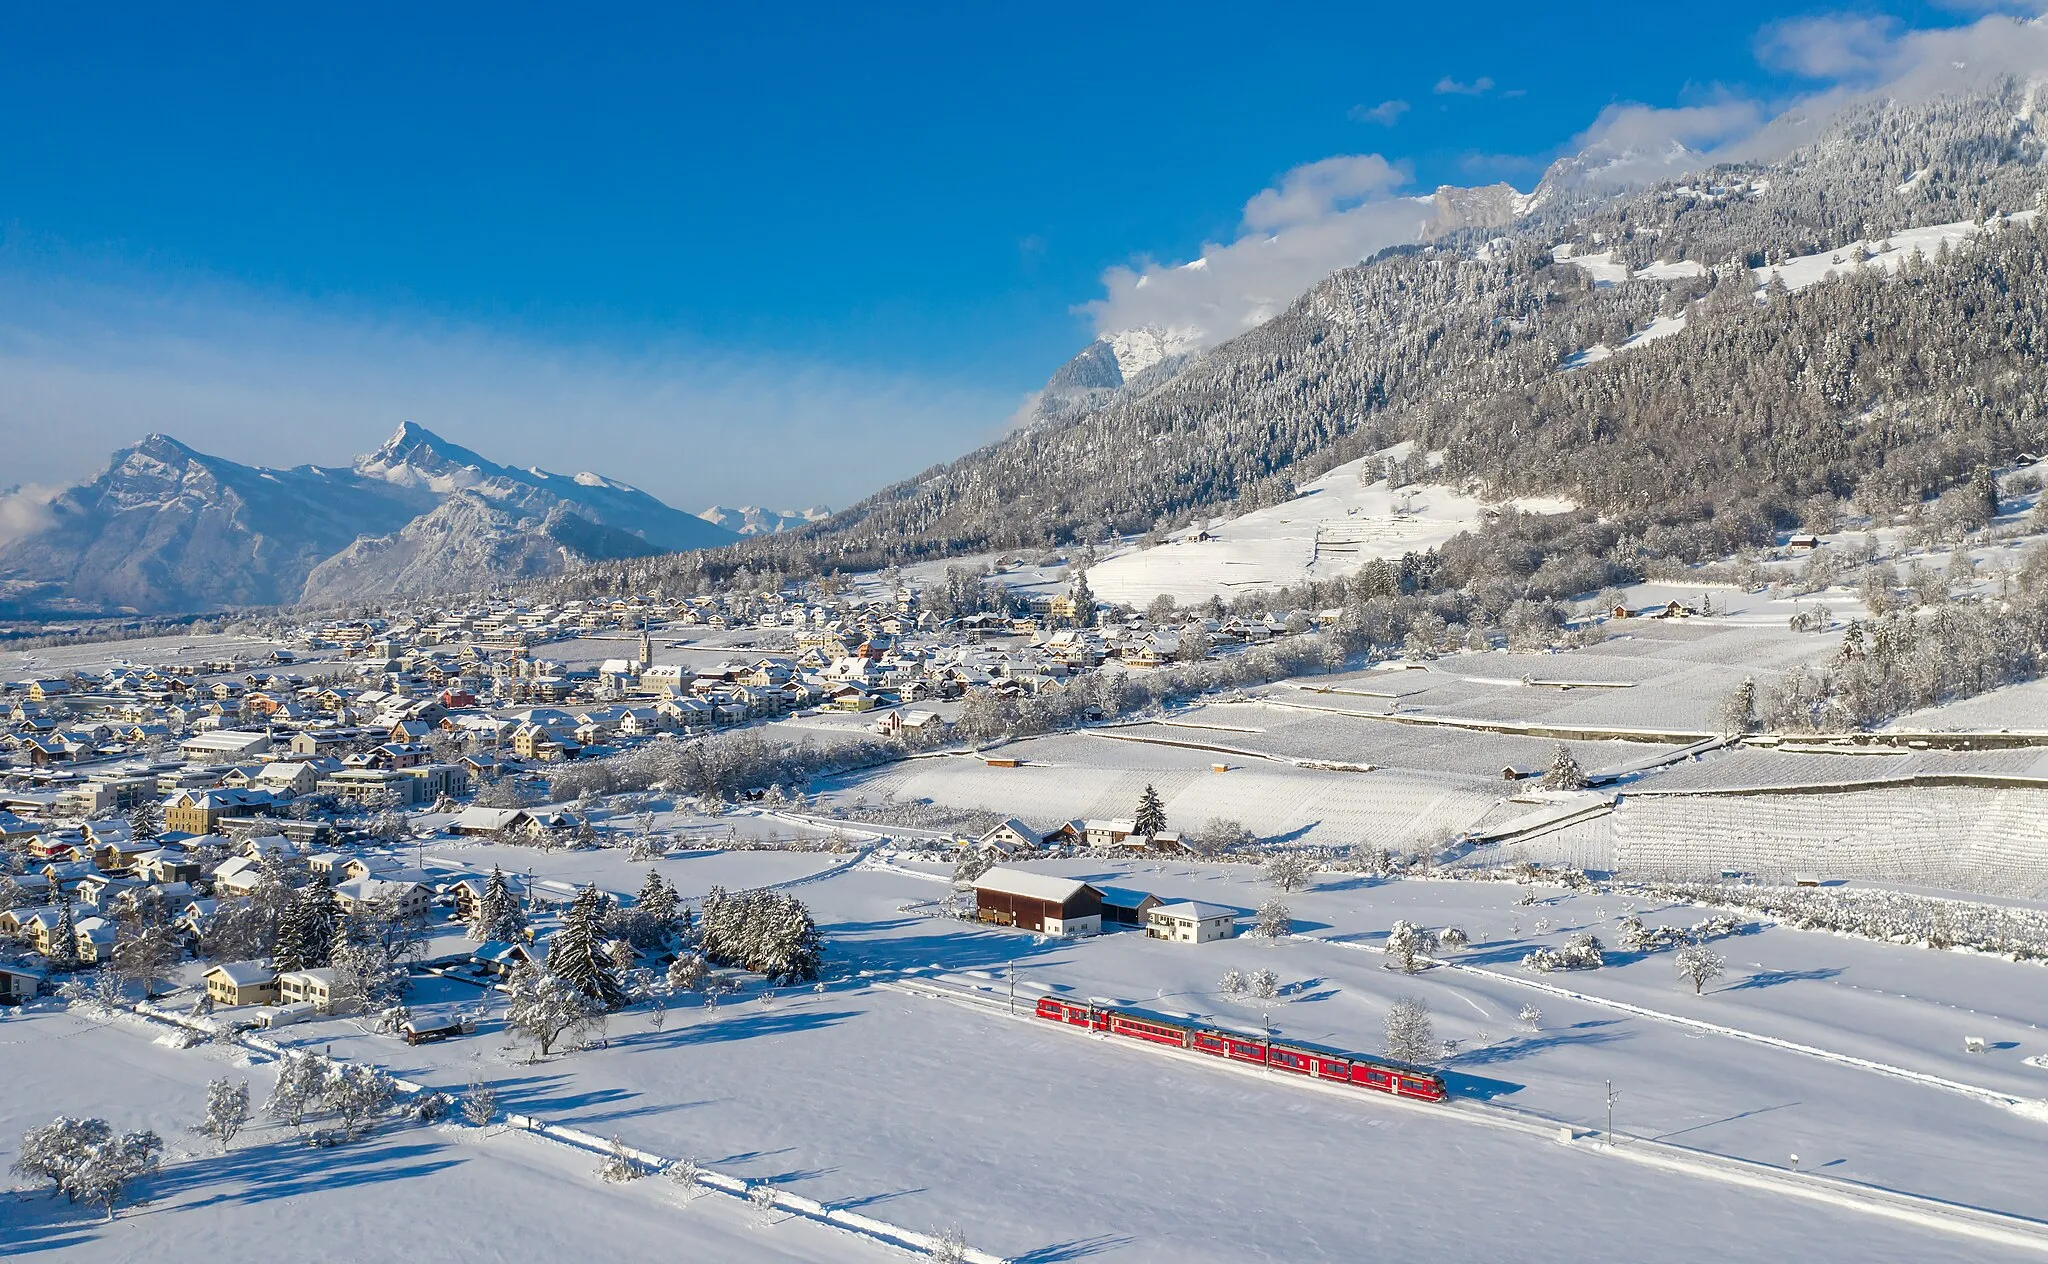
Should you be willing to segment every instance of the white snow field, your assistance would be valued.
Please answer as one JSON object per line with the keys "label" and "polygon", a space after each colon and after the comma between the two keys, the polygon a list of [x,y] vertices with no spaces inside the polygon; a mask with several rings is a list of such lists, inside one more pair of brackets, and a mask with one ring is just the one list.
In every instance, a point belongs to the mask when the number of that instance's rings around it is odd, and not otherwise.
{"label": "white snow field", "polygon": [[[1163,593],[1187,603],[1282,587],[1313,579],[1339,578],[1355,573],[1368,561],[1430,549],[1479,524],[1488,504],[1439,485],[1420,485],[1392,490],[1384,479],[1362,483],[1361,474],[1376,473],[1380,458],[1377,454],[1343,464],[1301,487],[1295,499],[1194,531],[1159,547],[1123,552],[1097,564],[1089,573],[1089,585],[1099,599],[1142,607]],[[1573,506],[1565,500],[1538,498],[1513,502],[1516,507],[1535,513],[1567,512]]]}
{"label": "white snow field", "polygon": [[370,1139],[329,1149],[308,1148],[289,1127],[257,1118],[224,1155],[188,1129],[203,1113],[208,1079],[248,1079],[258,1108],[274,1080],[273,1066],[213,1046],[181,1051],[153,1043],[155,1031],[48,1009],[0,1023],[7,1092],[0,1096],[0,1166],[11,1162],[21,1133],[59,1113],[101,1116],[119,1129],[154,1128],[166,1142],[165,1170],[143,1188],[148,1206],[124,1209],[113,1223],[40,1190],[0,1196],[0,1255],[86,1261],[158,1261],[174,1264],[219,1257],[276,1261],[454,1260],[514,1264],[583,1258],[595,1251],[616,1259],[676,1258],[754,1263],[903,1260],[899,1251],[795,1217],[765,1224],[739,1199],[707,1194],[687,1204],[660,1178],[608,1185],[594,1176],[596,1161],[586,1153],[507,1129],[389,1124]]}
{"label": "white snow field", "polygon": [[[2012,1243],[1957,1236],[1937,1209],[1891,1220],[1863,1205],[1868,1185],[2028,1217],[2048,1216],[2035,1163],[2048,1123],[2008,1103],[2048,1092],[2048,1076],[2021,1061],[2047,1047],[2048,969],[1769,927],[1717,942],[1731,968],[1702,998],[1681,989],[1667,952],[1592,971],[1533,976],[1513,964],[1528,948],[1589,924],[1609,939],[1624,906],[1611,897],[1539,891],[1544,903],[1520,907],[1516,884],[1328,877],[1289,896],[1299,936],[1272,946],[1250,937],[1193,948],[1122,934],[1068,942],[897,911],[948,888],[903,866],[843,872],[803,887],[833,943],[831,984],[672,1010],[659,1033],[636,1011],[612,1019],[606,1045],[533,1064],[488,1018],[474,1037],[413,1049],[334,1019],[277,1034],[453,1089],[479,1073],[500,1085],[507,1107],[917,1229],[959,1224],[975,1246],[1018,1260],[1624,1259],[1707,1243],[1726,1257],[1908,1260],[2021,1258]],[[1018,964],[1020,1009],[1048,990],[1255,1030],[1260,1008],[1216,994],[1223,970],[1273,968],[1284,982],[1271,1019],[1281,1036],[1376,1052],[1383,1013],[1396,996],[1419,995],[1460,1050],[1445,1063],[1458,1106],[1434,1107],[1311,1089],[1007,1017],[1007,966]],[[1248,910],[1272,894],[1247,866],[1070,861],[1047,869]],[[1373,945],[1397,916],[1465,927],[1475,942],[1460,964],[1403,977]],[[440,980],[422,985],[415,1010],[476,1003],[477,992]],[[879,986],[905,976],[991,1003],[980,1008]],[[1753,1162],[1760,1185],[1728,1184],[1706,1167],[1719,1154]],[[1606,1081],[1615,1081],[1621,1156],[1601,1152]],[[1647,920],[1689,924],[1700,910],[1644,910]],[[1814,1203],[1779,1190],[1796,1181],[1832,1200]],[[1965,1054],[1964,1034],[1994,1042],[1987,1054]],[[1544,1011],[1535,1029],[1515,1018],[1530,1003]],[[1794,1153],[1813,1178],[1785,1174]]]}
{"label": "white snow field", "polygon": [[[1070,942],[908,912],[950,889],[944,875],[898,860],[798,880],[830,943],[826,987],[748,991],[713,1010],[678,999],[658,1032],[642,1008],[613,1016],[603,1045],[536,1061],[501,1029],[502,999],[451,979],[421,979],[410,1002],[419,1015],[489,1005],[477,1035],[413,1048],[344,1017],[277,1029],[270,1036],[458,1092],[475,1077],[497,1085],[502,1107],[919,1231],[961,1226],[972,1246],[1015,1260],[1687,1259],[1703,1243],[1718,1257],[1903,1261],[2028,1259],[2029,1228],[1919,1200],[2048,1219],[2037,1163],[2048,1120],[2025,1103],[2048,1094],[2048,1075],[2023,1061],[2048,1049],[2048,967],[1762,926],[1715,942],[1729,969],[1697,998],[1677,980],[1669,954],[1614,954],[1607,969],[1534,975],[1515,964],[1526,950],[1588,927],[1612,946],[1619,917],[1687,926],[1705,913],[1513,883],[1325,876],[1288,895],[1297,935],[1186,946],[1123,933]],[[661,1181],[601,1184],[592,1156],[515,1132],[394,1125],[373,1141],[315,1152],[261,1127],[222,1161],[186,1132],[209,1078],[232,1073],[267,1089],[267,1066],[234,1067],[224,1048],[167,1049],[135,1025],[45,1008],[0,1022],[0,1057],[11,1090],[0,1107],[0,1161],[24,1128],[62,1110],[153,1128],[196,1158],[173,1163],[143,1207],[105,1226],[39,1194],[0,1201],[0,1251],[59,1249],[86,1259],[191,1260],[232,1234],[255,1258],[386,1259],[398,1224],[409,1255],[508,1261],[578,1257],[597,1243],[617,1258],[864,1260],[893,1250],[798,1218],[762,1227],[738,1200],[711,1194],[683,1207]],[[1456,1050],[1443,1064],[1455,1103],[1431,1107],[1185,1060],[1006,1014],[1013,961],[1021,1010],[1049,991],[1253,1031],[1261,1006],[1218,995],[1223,971],[1273,969],[1283,985],[1268,1011],[1279,1036],[1375,1053],[1393,999],[1420,996]],[[1075,859],[1038,868],[1248,911],[1276,893],[1248,865]],[[1396,918],[1465,928],[1474,946],[1411,978],[1389,969],[1376,944]],[[638,865],[606,877],[581,854],[532,852],[535,875],[637,885]],[[1619,1145],[1601,1147],[1611,1079]]]}

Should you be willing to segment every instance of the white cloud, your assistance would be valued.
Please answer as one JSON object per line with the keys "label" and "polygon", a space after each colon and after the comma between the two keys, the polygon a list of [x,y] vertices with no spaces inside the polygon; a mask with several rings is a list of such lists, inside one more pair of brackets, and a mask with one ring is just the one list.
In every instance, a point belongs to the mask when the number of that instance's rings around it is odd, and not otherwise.
{"label": "white cloud", "polygon": [[1317,222],[1397,187],[1405,180],[1401,171],[1378,154],[1336,156],[1292,169],[1284,174],[1278,186],[1261,191],[1245,207],[1242,220],[1248,229],[1269,232]]}
{"label": "white cloud", "polygon": [[1352,107],[1348,115],[1355,122],[1369,122],[1389,127],[1394,126],[1411,108],[1407,100],[1391,99],[1370,107],[1359,105]]}
{"label": "white cloud", "polygon": [[1785,20],[1766,27],[1758,38],[1758,58],[1764,65],[1812,79],[1839,80],[1859,78],[1884,70],[1895,51],[1894,33],[1897,23],[1889,16],[1856,16],[1836,15]]}
{"label": "white cloud", "polygon": [[628,349],[556,342],[432,320],[321,307],[201,282],[169,284],[133,276],[90,282],[0,260],[0,444],[9,477],[51,483],[76,480],[103,466],[108,452],[155,430],[198,448],[255,465],[340,464],[376,446],[400,420],[411,419],[503,463],[616,476],[689,510],[713,503],[842,504],[998,434],[1015,400],[1005,393],[904,374],[862,371],[807,360],[660,344]]}
{"label": "white cloud", "polygon": [[62,488],[52,485],[30,485],[0,490],[0,546],[43,529],[53,521],[48,503]]}
{"label": "white cloud", "polygon": [[1484,95],[1494,89],[1494,81],[1489,77],[1482,76],[1471,82],[1462,82],[1446,75],[1435,84],[1433,91],[1440,95],[1462,95],[1477,96]]}
{"label": "white cloud", "polygon": [[1318,280],[1385,247],[1418,239],[1433,211],[1428,201],[1391,196],[1407,178],[1401,169],[1377,154],[1341,156],[1297,167],[1246,203],[1242,233],[1231,242],[1205,244],[1198,259],[1175,267],[1156,263],[1109,269],[1104,275],[1105,297],[1085,306],[1100,334],[1144,328],[1199,331],[1198,346],[1225,340],[1276,316]]}

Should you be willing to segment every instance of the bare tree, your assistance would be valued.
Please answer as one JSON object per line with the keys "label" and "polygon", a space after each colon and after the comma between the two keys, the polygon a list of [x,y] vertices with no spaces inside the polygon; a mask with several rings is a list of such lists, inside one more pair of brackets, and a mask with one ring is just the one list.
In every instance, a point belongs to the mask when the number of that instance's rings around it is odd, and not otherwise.
{"label": "bare tree", "polygon": [[1317,866],[1311,858],[1299,852],[1277,852],[1264,865],[1262,873],[1266,880],[1284,892],[1290,892],[1307,884],[1314,876]]}

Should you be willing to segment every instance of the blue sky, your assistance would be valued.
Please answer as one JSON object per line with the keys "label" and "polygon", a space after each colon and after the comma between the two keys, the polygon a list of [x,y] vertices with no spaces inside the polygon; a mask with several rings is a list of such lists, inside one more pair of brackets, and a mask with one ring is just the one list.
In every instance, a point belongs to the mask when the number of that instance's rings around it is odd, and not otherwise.
{"label": "blue sky", "polygon": [[[1027,392],[1090,337],[1107,269],[1186,260],[1245,231],[1246,203],[1295,168],[1340,155],[1382,154],[1392,167],[1370,196],[1505,179],[1527,190],[1546,163],[1616,104],[1775,106],[1853,72],[1773,25],[1830,12],[1737,2],[1713,6],[1468,4],[1459,6],[666,6],[607,12],[446,5],[231,11],[203,6],[9,6],[0,47],[1,300],[14,309],[0,365],[18,384],[0,406],[0,484],[73,479],[147,429],[263,463],[345,460],[407,416],[500,459],[595,467],[681,502],[845,500],[996,434]],[[1969,9],[1900,3],[1859,10],[1891,27],[1832,22],[1829,49],[1974,20]],[[767,447],[775,472],[753,467],[740,440]]]}

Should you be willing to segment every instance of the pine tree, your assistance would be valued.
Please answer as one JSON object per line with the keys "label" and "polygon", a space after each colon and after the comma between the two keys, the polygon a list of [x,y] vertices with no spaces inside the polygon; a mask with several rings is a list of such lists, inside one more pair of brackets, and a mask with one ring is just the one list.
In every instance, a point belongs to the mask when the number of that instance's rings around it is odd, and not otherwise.
{"label": "pine tree", "polygon": [[1086,569],[1077,569],[1073,581],[1070,594],[1074,610],[1074,624],[1080,628],[1088,628],[1094,626],[1096,599],[1088,583]]}
{"label": "pine tree", "polygon": [[482,942],[514,943],[525,938],[527,927],[525,915],[500,869],[494,866],[469,927],[470,938]]}
{"label": "pine tree", "polygon": [[330,962],[339,920],[332,892],[324,883],[313,881],[296,891],[282,909],[274,962],[280,971],[299,970],[325,966]]}
{"label": "pine tree", "polygon": [[162,819],[158,804],[153,799],[144,799],[134,807],[128,818],[134,837],[140,840],[154,839],[161,833]]}
{"label": "pine tree", "polygon": [[675,889],[667,884],[658,870],[650,870],[636,901],[639,908],[665,936],[673,929],[679,901]]}
{"label": "pine tree", "polygon": [[605,912],[605,898],[593,884],[583,888],[565,917],[561,928],[551,942],[546,962],[548,972],[567,981],[607,1009],[617,1009],[627,997],[601,944],[601,929]]}
{"label": "pine tree", "polygon": [[1167,823],[1163,804],[1153,785],[1147,783],[1140,799],[1135,820],[1135,833],[1142,836],[1150,836],[1165,830]]}
{"label": "pine tree", "polygon": [[49,968],[56,973],[66,973],[78,970],[80,963],[78,953],[75,921],[71,896],[68,891],[61,894],[59,922],[51,933],[49,950],[45,954]]}
{"label": "pine tree", "polygon": [[1568,747],[1560,743],[1557,748],[1551,765],[1540,780],[1543,789],[1572,791],[1584,789],[1588,783],[1588,779]]}

